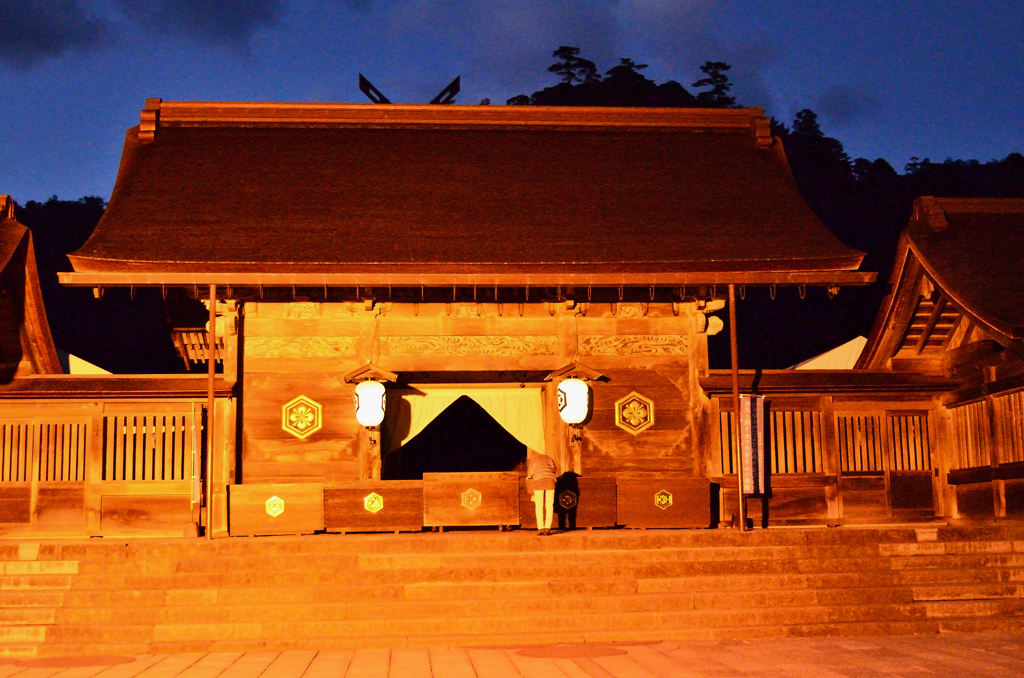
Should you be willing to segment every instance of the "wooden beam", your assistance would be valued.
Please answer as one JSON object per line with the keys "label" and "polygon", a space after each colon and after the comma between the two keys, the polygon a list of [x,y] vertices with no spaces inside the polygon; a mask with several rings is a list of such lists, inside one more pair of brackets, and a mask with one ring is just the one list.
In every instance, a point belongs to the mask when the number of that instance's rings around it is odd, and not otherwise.
{"label": "wooden beam", "polygon": [[945,308],[949,301],[945,294],[941,294],[935,304],[931,314],[928,319],[916,344],[914,350],[914,355],[920,355],[927,343],[928,339],[933,332]]}
{"label": "wooden beam", "polygon": [[868,285],[876,281],[877,273],[840,270],[780,271],[656,272],[641,271],[617,273],[540,271],[425,273],[408,272],[380,273],[377,265],[375,270],[348,272],[227,272],[215,271],[121,272],[91,271],[58,273],[60,283],[69,286],[102,288],[107,287],[190,287],[214,284],[220,287],[355,287],[408,287],[412,288],[433,287],[448,288],[469,286],[519,288],[526,286],[537,287],[571,286],[580,287],[643,287],[713,286],[717,285],[848,286]]}

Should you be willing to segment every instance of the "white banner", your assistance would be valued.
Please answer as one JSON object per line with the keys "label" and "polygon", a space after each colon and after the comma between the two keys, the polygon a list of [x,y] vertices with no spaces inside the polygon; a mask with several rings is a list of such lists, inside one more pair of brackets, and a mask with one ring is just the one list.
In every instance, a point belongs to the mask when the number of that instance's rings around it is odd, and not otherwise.
{"label": "white banner", "polygon": [[767,485],[767,456],[768,431],[766,423],[765,402],[763,396],[740,395],[740,403],[739,430],[743,488],[744,494],[762,495],[766,493]]}

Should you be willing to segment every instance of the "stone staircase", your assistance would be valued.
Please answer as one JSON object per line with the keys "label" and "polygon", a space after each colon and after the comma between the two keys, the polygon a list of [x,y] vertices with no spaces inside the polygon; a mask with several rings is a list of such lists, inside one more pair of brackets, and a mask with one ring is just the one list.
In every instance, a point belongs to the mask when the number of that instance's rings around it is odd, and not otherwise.
{"label": "stone staircase", "polygon": [[1024,524],[973,527],[761,530],[743,535],[723,530],[608,530],[539,537],[532,531],[470,531],[393,535],[319,535],[306,537],[199,540],[99,540],[41,544],[33,560],[30,545],[0,544],[2,615],[0,619],[0,652],[7,654],[129,654],[174,652],[532,644],[557,642],[741,638],[789,635],[851,635],[993,630],[1024,627]]}
{"label": "stone staircase", "polygon": [[65,592],[71,588],[72,576],[78,572],[78,561],[58,559],[39,560],[40,547],[39,543],[24,543],[0,547],[0,626],[0,657],[19,657],[35,655],[40,645],[45,641],[47,629],[54,624],[57,610],[63,606]]}

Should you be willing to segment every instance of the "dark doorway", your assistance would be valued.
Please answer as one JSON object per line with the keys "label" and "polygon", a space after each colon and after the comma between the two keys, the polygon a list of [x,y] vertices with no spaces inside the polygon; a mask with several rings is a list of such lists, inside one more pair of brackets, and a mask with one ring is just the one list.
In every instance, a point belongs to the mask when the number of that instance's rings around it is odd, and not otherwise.
{"label": "dark doorway", "polygon": [[526,460],[526,446],[518,441],[471,398],[463,395],[451,405],[409,442],[385,458],[382,473],[383,479],[422,479],[423,473],[438,472],[505,472],[514,470]]}

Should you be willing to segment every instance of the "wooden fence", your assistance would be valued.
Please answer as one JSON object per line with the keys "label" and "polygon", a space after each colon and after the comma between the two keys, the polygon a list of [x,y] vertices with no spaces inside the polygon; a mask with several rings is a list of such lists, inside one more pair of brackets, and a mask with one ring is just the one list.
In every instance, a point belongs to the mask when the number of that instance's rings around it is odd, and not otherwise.
{"label": "wooden fence", "polygon": [[186,526],[198,520],[203,464],[205,410],[199,400],[44,402],[7,400],[0,418],[0,534],[15,534],[30,530],[67,534],[182,534]]}

